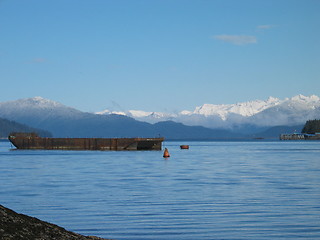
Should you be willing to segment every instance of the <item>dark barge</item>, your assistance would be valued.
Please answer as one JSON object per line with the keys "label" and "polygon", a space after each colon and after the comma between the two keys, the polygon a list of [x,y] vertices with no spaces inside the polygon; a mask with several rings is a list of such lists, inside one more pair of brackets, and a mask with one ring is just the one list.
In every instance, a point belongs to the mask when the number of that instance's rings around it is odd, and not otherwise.
{"label": "dark barge", "polygon": [[32,149],[55,150],[119,150],[161,150],[164,138],[56,138],[40,137],[34,133],[11,133],[8,137],[9,141],[18,149]]}

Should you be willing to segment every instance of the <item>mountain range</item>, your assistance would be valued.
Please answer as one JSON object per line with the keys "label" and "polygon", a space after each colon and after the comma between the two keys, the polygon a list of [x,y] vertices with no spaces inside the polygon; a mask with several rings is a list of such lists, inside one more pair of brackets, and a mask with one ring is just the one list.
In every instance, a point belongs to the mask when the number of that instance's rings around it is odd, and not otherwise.
{"label": "mountain range", "polygon": [[146,122],[138,121],[130,117],[116,114],[100,115],[92,113],[83,112],[54,101],[49,100],[41,97],[35,97],[33,98],[21,99],[14,101],[4,102],[0,103],[0,117],[12,121],[27,125],[33,128],[43,129],[50,132],[55,137],[154,137],[163,136],[167,139],[206,139],[229,138],[234,137],[233,133],[225,130],[220,130],[210,129],[199,126],[198,127],[186,126],[180,123],[169,121],[152,124]]}
{"label": "mountain range", "polygon": [[125,112],[114,112],[106,110],[98,113],[83,112],[54,101],[39,97],[30,98],[0,103],[0,117],[36,128],[51,132],[54,137],[150,137],[163,136],[169,139],[225,139],[251,137],[277,137],[282,131],[300,131],[307,120],[320,118],[320,98],[314,95],[308,96],[299,95],[294,97],[282,100],[271,97],[266,100],[258,100],[242,103],[223,105],[205,104],[198,107],[193,111],[182,111],[176,114],[132,110]]}
{"label": "mountain range", "polygon": [[[141,121],[152,123],[169,120],[182,123],[191,126],[203,126],[209,128],[220,128],[234,130],[245,128],[245,126],[251,126],[257,128],[264,128],[278,126],[286,126],[303,125],[307,120],[312,119],[320,118],[320,99],[317,95],[305,96],[300,94],[291,98],[286,98],[282,100],[274,97],[270,97],[266,100],[257,100],[233,104],[222,104],[218,105],[212,104],[206,104],[196,107],[194,111],[185,110],[178,113],[148,112],[134,110],[130,110],[126,112],[116,112],[119,114],[131,117]],[[105,115],[113,113],[111,110],[105,110],[97,113]]]}

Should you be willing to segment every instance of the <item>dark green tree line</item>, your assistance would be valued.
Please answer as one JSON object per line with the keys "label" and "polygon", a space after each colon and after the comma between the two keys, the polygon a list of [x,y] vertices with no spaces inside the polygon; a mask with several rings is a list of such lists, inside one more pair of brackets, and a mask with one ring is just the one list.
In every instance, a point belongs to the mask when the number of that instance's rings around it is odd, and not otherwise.
{"label": "dark green tree line", "polygon": [[0,118],[0,138],[7,138],[10,133],[13,132],[35,132],[44,137],[49,137],[53,135],[50,132],[30,127],[23,124],[18,123],[14,121],[11,121],[6,119]]}
{"label": "dark green tree line", "polygon": [[304,126],[302,130],[302,133],[312,134],[316,133],[320,133],[320,120],[314,119],[316,120],[308,120]]}

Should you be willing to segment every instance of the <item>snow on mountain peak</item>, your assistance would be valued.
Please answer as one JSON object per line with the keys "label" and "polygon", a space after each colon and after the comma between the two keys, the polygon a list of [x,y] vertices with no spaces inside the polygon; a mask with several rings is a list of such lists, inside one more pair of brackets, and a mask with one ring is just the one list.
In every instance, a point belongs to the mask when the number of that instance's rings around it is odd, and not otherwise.
{"label": "snow on mountain peak", "polygon": [[308,96],[310,97],[306,96],[305,96],[301,94],[298,95],[293,97],[289,100],[295,101],[309,103],[316,102],[320,101],[320,98],[318,96],[314,95]]}
{"label": "snow on mountain peak", "polygon": [[152,112],[137,110],[129,110],[125,112],[119,112],[107,110],[102,110],[104,111],[96,112],[95,114],[105,115],[114,114],[123,115],[131,117],[137,119],[142,119],[146,118],[153,119],[158,119],[166,117],[172,117],[172,114],[170,114],[159,112]]}
{"label": "snow on mountain peak", "polygon": [[102,115],[111,115],[109,114],[124,115],[125,117],[126,113],[125,112],[117,111],[111,111],[107,109],[99,112],[95,112],[95,114]]}
{"label": "snow on mountain peak", "polygon": [[65,106],[60,103],[41,97],[37,96],[37,97],[21,99],[13,101],[6,102],[4,103],[0,103],[2,106],[3,104],[9,106],[11,107],[9,108],[31,109],[36,109],[34,108],[42,109],[58,107],[60,107]]}
{"label": "snow on mountain peak", "polygon": [[137,110],[130,110],[128,111],[131,116],[139,118],[144,117],[146,117],[153,114],[153,112],[149,112]]}
{"label": "snow on mountain peak", "polygon": [[192,111],[184,110],[179,113],[182,115],[191,115],[194,113]]}
{"label": "snow on mountain peak", "polygon": [[36,96],[36,97],[31,98],[36,101],[41,101],[46,100],[46,99],[40,96]]}
{"label": "snow on mountain peak", "polygon": [[234,114],[238,114],[242,116],[247,116],[245,117],[251,116],[268,108],[276,105],[280,103],[281,102],[278,98],[270,97],[265,101],[261,100],[259,100],[251,101],[233,104],[222,104],[218,105],[210,104],[205,104],[201,106],[196,108],[193,113],[194,114],[198,114],[206,116],[210,116],[215,115],[219,116],[222,120],[226,120],[229,114],[233,113]]}
{"label": "snow on mountain peak", "polygon": [[[201,106],[197,106],[193,111],[185,110],[178,113],[150,112],[147,111],[131,110],[119,113],[107,110],[96,113],[99,114],[119,114],[128,116],[137,119],[135,120],[145,121],[151,123],[155,123],[161,121],[166,121],[170,120],[180,122],[189,125],[199,125],[209,127],[228,127],[239,124],[248,123],[256,124],[254,116],[261,114],[266,117],[268,113],[272,113],[266,121],[273,122],[282,122],[278,119],[292,112],[297,115],[301,114],[301,111],[312,111],[320,108],[320,99],[317,95],[305,96],[301,94],[290,98],[280,99],[271,96],[265,100],[256,100],[231,104],[210,104],[206,103]],[[265,110],[271,110],[275,107],[280,110],[276,110],[265,112]],[[280,115],[275,117],[274,113],[274,112],[278,111]],[[308,116],[308,118],[312,118],[313,115]],[[288,124],[293,122],[288,120]],[[305,119],[302,116],[301,119]]]}
{"label": "snow on mountain peak", "polygon": [[34,104],[38,106],[46,107],[51,106],[59,106],[63,105],[59,103],[42,97],[40,96],[36,96],[36,97],[25,99],[23,99],[21,100],[28,104],[31,103],[29,104]]}
{"label": "snow on mountain peak", "polygon": [[281,101],[277,98],[273,98],[275,97],[270,96],[267,100],[266,102],[271,103],[275,103]]}

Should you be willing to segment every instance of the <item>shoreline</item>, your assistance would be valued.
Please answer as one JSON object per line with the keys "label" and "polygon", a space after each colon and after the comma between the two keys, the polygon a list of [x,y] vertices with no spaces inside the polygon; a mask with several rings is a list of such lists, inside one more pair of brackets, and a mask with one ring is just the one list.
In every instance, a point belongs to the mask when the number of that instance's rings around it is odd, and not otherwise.
{"label": "shoreline", "polygon": [[57,225],[43,221],[34,217],[18,213],[10,209],[0,205],[0,233],[1,239],[11,240],[18,239],[24,240],[35,239],[55,239],[78,240],[112,240],[93,236],[86,236],[69,231]]}

